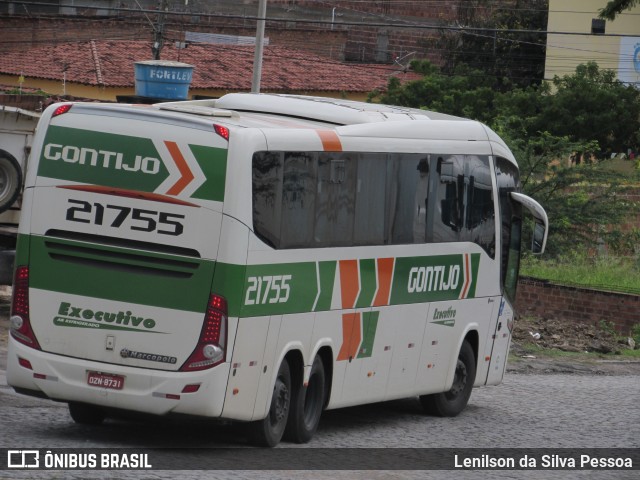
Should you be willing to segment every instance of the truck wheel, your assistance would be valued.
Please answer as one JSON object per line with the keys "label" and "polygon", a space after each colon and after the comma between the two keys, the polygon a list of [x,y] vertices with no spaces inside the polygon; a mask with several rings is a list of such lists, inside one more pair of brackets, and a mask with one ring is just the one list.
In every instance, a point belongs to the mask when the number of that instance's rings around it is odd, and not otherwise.
{"label": "truck wheel", "polygon": [[316,431],[324,405],[325,387],[325,377],[324,366],[321,358],[316,356],[312,365],[310,376],[307,386],[301,383],[298,387],[293,389],[289,418],[285,433],[285,439],[298,443],[305,443],[310,441]]}
{"label": "truck wheel", "polygon": [[72,418],[77,424],[94,425],[99,425],[105,420],[106,414],[104,410],[99,407],[81,403],[70,402],[69,405],[69,411]]}
{"label": "truck wheel", "polygon": [[469,342],[465,340],[462,345],[457,361],[453,384],[450,390],[442,393],[420,396],[420,401],[426,413],[433,414],[444,417],[451,417],[456,416],[464,410],[469,400],[475,379],[476,371],[476,364],[474,352]]}
{"label": "truck wheel", "polygon": [[16,200],[20,192],[22,184],[22,174],[20,166],[14,157],[5,152],[0,151],[0,213],[8,209]]}
{"label": "truck wheel", "polygon": [[287,360],[284,358],[278,372],[274,386],[270,407],[267,415],[265,419],[250,424],[253,442],[258,446],[273,447],[279,443],[284,433],[289,414],[291,398],[291,380],[290,369]]}

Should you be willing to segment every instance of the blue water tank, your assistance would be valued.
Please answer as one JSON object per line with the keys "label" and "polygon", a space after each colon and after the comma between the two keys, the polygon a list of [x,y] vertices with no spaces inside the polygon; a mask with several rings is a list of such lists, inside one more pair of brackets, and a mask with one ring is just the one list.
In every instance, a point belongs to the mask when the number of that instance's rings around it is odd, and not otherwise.
{"label": "blue water tank", "polygon": [[157,60],[135,62],[134,66],[135,70],[135,91],[138,96],[148,97],[171,100],[185,100],[188,96],[188,90],[192,80],[193,70],[193,66],[188,64],[173,61]]}

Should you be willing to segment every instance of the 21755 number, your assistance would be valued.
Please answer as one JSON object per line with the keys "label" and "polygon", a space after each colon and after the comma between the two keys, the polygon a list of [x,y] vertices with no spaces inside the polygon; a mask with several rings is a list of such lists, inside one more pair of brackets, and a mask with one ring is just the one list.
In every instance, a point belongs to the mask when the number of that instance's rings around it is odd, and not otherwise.
{"label": "21755 number", "polygon": [[184,215],[123,206],[88,202],[80,200],[68,199],[70,206],[66,213],[66,220],[82,223],[91,223],[97,225],[105,225],[115,228],[119,228],[128,220],[129,229],[146,232],[155,232],[166,235],[178,236],[182,234],[184,230],[183,224],[177,220],[185,219]]}

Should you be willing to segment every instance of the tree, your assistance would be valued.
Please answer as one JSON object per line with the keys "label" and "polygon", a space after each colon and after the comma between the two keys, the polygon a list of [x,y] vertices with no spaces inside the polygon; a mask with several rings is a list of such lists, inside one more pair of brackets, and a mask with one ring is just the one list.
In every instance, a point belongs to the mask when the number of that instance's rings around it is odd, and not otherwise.
{"label": "tree", "polygon": [[386,93],[374,92],[369,96],[369,100],[378,100],[383,103],[418,108],[427,108],[431,110],[483,121],[487,121],[490,117],[496,92],[496,79],[478,70],[462,65],[451,75],[442,74],[439,68],[426,61],[412,61],[412,69],[425,76],[420,80],[403,84],[395,77],[391,77]]}
{"label": "tree", "polygon": [[[457,23],[464,28],[460,30],[443,30],[436,44],[437,48],[445,51],[442,72],[450,75],[463,64],[498,79],[495,87],[504,91],[516,86],[523,87],[541,83],[544,76],[544,71],[548,0],[516,0],[508,9],[487,0],[459,0],[456,9],[458,13]],[[520,32],[516,30],[541,30],[538,32]]]}
{"label": "tree", "polygon": [[565,136],[574,142],[596,141],[600,149],[600,158],[612,152],[619,152],[640,145],[640,90],[616,80],[613,70],[600,70],[596,63],[590,62],[585,65],[579,65],[573,75],[553,78],[552,84],[555,88],[555,93],[546,92],[538,114],[529,127],[533,132],[548,131],[557,136]]}
{"label": "tree", "polygon": [[605,4],[607,5],[598,12],[600,17],[611,21],[615,20],[616,16],[624,11],[631,9],[638,4],[640,0],[612,0]]}
{"label": "tree", "polygon": [[640,92],[617,81],[612,71],[601,71],[596,64],[580,65],[574,75],[553,79],[554,92],[548,84],[499,92],[494,87],[495,77],[478,75],[477,70],[458,66],[457,75],[447,76],[427,62],[414,64],[416,70],[424,74],[423,79],[401,85],[396,79],[390,81],[388,92],[371,97],[386,103],[428,109],[483,121],[494,129],[511,148],[519,163],[524,191],[540,201],[545,207],[550,219],[549,254],[562,254],[574,249],[590,249],[602,242],[624,246],[627,233],[620,227],[638,211],[638,205],[626,200],[625,191],[640,183],[640,173],[637,169],[623,176],[611,169],[607,161],[569,165],[567,160],[578,152],[599,152],[614,148],[621,152],[622,146],[640,146]]}

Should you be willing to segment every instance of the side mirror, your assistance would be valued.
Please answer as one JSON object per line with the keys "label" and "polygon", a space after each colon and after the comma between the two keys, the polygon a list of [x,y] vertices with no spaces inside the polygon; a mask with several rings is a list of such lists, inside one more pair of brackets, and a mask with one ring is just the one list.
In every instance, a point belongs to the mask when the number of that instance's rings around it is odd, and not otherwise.
{"label": "side mirror", "polygon": [[535,200],[523,194],[515,192],[511,192],[510,195],[514,201],[524,206],[535,218],[535,223],[531,251],[535,254],[542,254],[545,250],[548,233],[548,217],[543,207]]}

